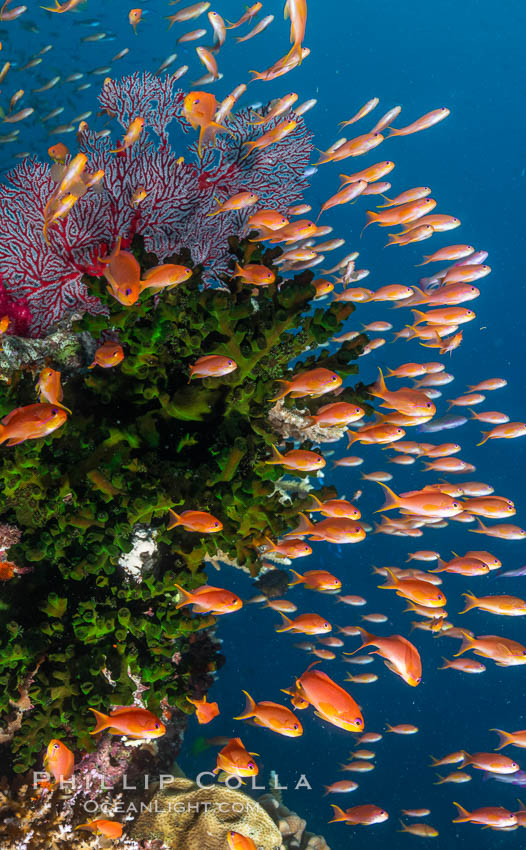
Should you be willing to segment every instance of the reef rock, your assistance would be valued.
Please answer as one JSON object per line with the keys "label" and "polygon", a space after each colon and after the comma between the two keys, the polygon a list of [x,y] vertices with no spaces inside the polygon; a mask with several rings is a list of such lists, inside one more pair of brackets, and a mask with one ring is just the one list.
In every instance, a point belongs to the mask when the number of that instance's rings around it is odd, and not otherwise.
{"label": "reef rock", "polygon": [[282,836],[279,829],[264,809],[246,794],[217,785],[202,789],[191,780],[180,778],[174,780],[170,786],[158,791],[150,802],[149,810],[140,815],[131,832],[131,837],[138,841],[160,839],[171,850],[223,850],[227,845],[227,833],[231,830],[242,834],[252,839],[259,850],[281,850]]}

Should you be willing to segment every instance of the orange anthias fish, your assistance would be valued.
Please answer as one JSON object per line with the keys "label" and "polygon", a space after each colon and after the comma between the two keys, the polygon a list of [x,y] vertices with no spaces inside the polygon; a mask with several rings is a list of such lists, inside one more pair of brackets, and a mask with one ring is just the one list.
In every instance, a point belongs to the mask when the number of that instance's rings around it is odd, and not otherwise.
{"label": "orange anthias fish", "polygon": [[195,376],[200,378],[211,377],[220,377],[229,374],[237,369],[237,363],[231,358],[219,355],[207,355],[197,359],[194,364],[190,365],[190,373],[189,382]]}
{"label": "orange anthias fish", "polygon": [[324,368],[317,368],[297,375],[290,381],[278,379],[278,382],[285,385],[284,391],[279,395],[270,401],[276,401],[284,397],[290,393],[292,398],[297,398],[307,396],[316,397],[334,390],[342,385],[342,378],[334,372]]}
{"label": "orange anthias fish", "polygon": [[291,571],[296,578],[293,582],[289,583],[290,588],[299,584],[303,584],[305,588],[320,591],[335,591],[341,589],[342,585],[341,581],[330,573],[324,570],[311,570],[302,575],[291,569]]}
{"label": "orange anthias fish", "polygon": [[8,446],[14,446],[28,439],[38,439],[46,436],[62,426],[68,417],[66,411],[61,407],[46,403],[38,403],[14,409],[1,420],[0,427],[0,444],[6,441]]}
{"label": "orange anthias fish", "polygon": [[517,817],[509,811],[501,807],[483,807],[470,812],[458,803],[452,802],[458,808],[458,813],[457,817],[453,819],[452,823],[464,823],[469,822],[495,828],[503,829],[515,826],[517,823]]}
{"label": "orange anthias fish", "polygon": [[58,13],[64,13],[71,10],[75,9],[84,0],[68,0],[61,6],[58,0],[55,0],[55,8],[44,7],[40,7],[48,11]]}
{"label": "orange anthias fish", "polygon": [[467,651],[471,651],[480,656],[494,660],[499,667],[516,666],[526,664],[526,647],[514,640],[500,636],[492,635],[484,635],[476,637],[469,633],[462,630],[463,642],[459,650],[454,657],[458,657]]}
{"label": "orange anthias fish", "polygon": [[416,579],[399,579],[389,568],[385,568],[389,576],[389,580],[386,584],[378,586],[382,589],[396,589],[397,595],[430,608],[443,607],[446,605],[446,597],[438,588],[427,581],[423,581]]}
{"label": "orange anthias fish", "polygon": [[130,10],[128,17],[129,22],[132,27],[134,31],[135,35],[137,35],[137,24],[141,21],[142,15],[142,9],[138,8]]}
{"label": "orange anthias fish", "polygon": [[124,735],[128,737],[137,739],[156,738],[163,736],[167,730],[164,725],[151,711],[135,706],[117,708],[111,711],[109,716],[92,708],[89,709],[95,714],[97,725],[89,734],[94,735],[106,730],[111,734]]}
{"label": "orange anthias fish", "polygon": [[245,283],[257,286],[268,286],[275,282],[275,274],[264,265],[252,264],[248,264],[242,267],[236,262],[235,271],[232,277],[240,277]]}
{"label": "orange anthias fish", "polygon": [[284,691],[292,696],[294,705],[305,707],[309,704],[313,706],[318,717],[338,727],[350,732],[362,732],[364,727],[364,720],[359,707],[351,695],[321,671],[311,669],[312,664],[301,677],[296,680],[295,687]]}
{"label": "orange anthias fish", "polygon": [[238,21],[234,23],[228,22],[226,29],[232,29],[237,28],[248,21],[249,21],[261,10],[262,6],[262,2],[257,2],[246,9],[245,13],[242,16]]}
{"label": "orange anthias fish", "polygon": [[320,512],[323,516],[336,518],[337,517],[346,518],[354,520],[360,519],[361,515],[361,511],[345,499],[333,499],[322,502],[312,493],[309,494],[315,503],[308,508],[309,512]]}
{"label": "orange anthias fish", "polygon": [[187,605],[193,605],[193,613],[210,613],[219,615],[231,613],[240,610],[243,603],[239,597],[230,591],[220,588],[204,585],[192,592],[188,592],[176,584],[174,585],[182,596],[182,600],[176,606],[177,609]]}
{"label": "orange anthias fish", "polygon": [[77,830],[81,829],[90,831],[102,836],[113,839],[120,838],[123,832],[123,828],[122,824],[116,821],[102,819],[98,819],[76,826],[75,829]]}
{"label": "orange anthias fish", "polygon": [[108,292],[118,301],[125,306],[132,306],[139,298],[141,273],[140,266],[134,255],[129,252],[121,251],[121,237],[119,237],[113,250],[107,258],[99,258],[102,263],[106,264],[104,275],[108,283]]}
{"label": "orange anthias fish", "polygon": [[252,719],[256,725],[264,727],[288,737],[297,737],[302,735],[303,731],[302,726],[291,710],[274,702],[264,701],[256,704],[249,694],[243,690],[246,698],[246,706],[242,714],[233,718],[236,720]]}
{"label": "orange anthias fish", "polygon": [[275,543],[268,538],[264,538],[268,546],[268,551],[279,557],[294,559],[312,554],[312,548],[303,540],[298,538],[285,540]]}
{"label": "orange anthias fish", "polygon": [[301,536],[309,534],[311,540],[317,540],[341,544],[361,542],[366,536],[365,531],[362,525],[344,517],[329,517],[315,524],[311,523],[304,513],[300,513],[300,524],[294,531],[289,533],[292,536]]}
{"label": "orange anthias fish", "polygon": [[49,743],[44,758],[44,766],[47,771],[52,774],[56,782],[65,781],[70,779],[73,773],[74,767],[74,754],[66,745],[56,739],[52,739]]}
{"label": "orange anthias fish", "polygon": [[210,136],[213,142],[216,132],[231,132],[230,130],[214,120],[215,115],[217,111],[217,101],[214,95],[208,92],[198,91],[188,93],[184,99],[183,112],[184,116],[189,122],[194,130],[200,128],[198,147],[199,156],[201,156],[202,146]]}
{"label": "orange anthias fish", "polygon": [[121,146],[110,151],[110,153],[122,153],[135,143],[143,130],[145,121],[142,117],[136,117],[131,122],[123,138]]}
{"label": "orange anthias fish", "polygon": [[229,850],[257,850],[256,845],[252,839],[237,832],[229,831],[227,835],[227,839]]}
{"label": "orange anthias fish", "polygon": [[170,508],[169,515],[169,523],[166,530],[170,530],[178,526],[182,526],[188,531],[192,531],[202,533],[216,533],[224,529],[221,521],[211,514],[207,512],[190,510],[184,511],[180,514],[178,514]]}
{"label": "orange anthias fish", "polygon": [[237,193],[221,203],[218,202],[218,207],[213,211],[207,214],[209,216],[213,216],[230,211],[238,211],[254,205],[258,200],[258,196],[256,193],[246,191],[244,192]]}
{"label": "orange anthias fish", "polygon": [[410,513],[419,514],[431,517],[450,517],[462,512],[463,507],[461,502],[445,494],[435,490],[434,491],[424,490],[400,497],[385,484],[381,482],[376,482],[386,491],[386,503],[375,512],[400,508]]}
{"label": "orange anthias fish", "polygon": [[462,768],[469,765],[477,769],[483,770],[491,773],[506,774],[512,774],[517,772],[520,768],[518,764],[508,757],[495,753],[477,753],[470,755],[464,751],[464,760],[461,766]]}
{"label": "orange anthias fish", "polygon": [[332,626],[321,616],[313,613],[301,614],[294,620],[290,619],[284,613],[280,612],[282,619],[282,625],[276,628],[276,632],[280,633],[289,631],[295,633],[311,635],[326,634],[332,630]]}
{"label": "orange anthias fish", "polygon": [[246,158],[255,150],[262,150],[270,145],[280,141],[293,132],[297,125],[296,120],[284,120],[273,128],[254,140],[247,141],[243,143],[248,149],[240,159]]}
{"label": "orange anthias fish", "polygon": [[61,373],[49,367],[45,367],[40,373],[38,382],[35,387],[38,393],[38,397],[40,402],[44,400],[50,404],[63,408],[66,412],[71,414],[71,411],[62,404],[63,392],[61,385]]}
{"label": "orange anthias fish", "polygon": [[[368,646],[378,647],[369,654],[376,654],[383,658],[386,666],[408,684],[414,687],[420,684],[422,672],[421,660],[417,648],[401,635],[392,635],[388,637],[378,637],[368,632],[362,628],[358,627],[364,643],[353,652],[358,651]],[[344,653],[344,655],[351,655],[355,653]]]}
{"label": "orange anthias fish", "polygon": [[426,114],[411,124],[405,127],[397,129],[391,127],[389,138],[392,136],[405,136],[429,128],[449,116],[450,112],[448,108],[442,107]]}
{"label": "orange anthias fish", "polygon": [[518,422],[511,422],[498,425],[488,432],[483,432],[484,438],[476,446],[480,446],[490,439],[511,439],[526,435],[526,423]]}
{"label": "orange anthias fish", "polygon": [[141,293],[146,289],[152,289],[157,292],[163,289],[171,289],[189,279],[192,275],[192,269],[187,267],[175,264],[162,264],[152,268],[145,272],[140,282],[139,288]]}
{"label": "orange anthias fish", "polygon": [[258,753],[249,753],[245,748],[240,738],[233,738],[229,742],[219,753],[217,757],[217,765],[213,772],[218,773],[221,771],[233,776],[242,777],[254,776],[258,774],[258,768],[252,757]]}
{"label": "orange anthias fish", "polygon": [[387,812],[376,805],[370,804],[366,804],[353,807],[345,811],[335,804],[330,804],[334,810],[334,818],[328,823],[344,822],[350,825],[371,825],[383,822],[387,820],[389,816]]}
{"label": "orange anthias fish", "polygon": [[196,710],[196,716],[199,724],[204,725],[210,723],[214,718],[220,714],[219,708],[217,702],[208,703],[205,695],[202,699],[194,700],[187,696],[186,698],[188,702],[195,706]]}
{"label": "orange anthias fish", "polygon": [[466,606],[463,611],[459,612],[463,614],[475,608],[477,608],[494,614],[512,616],[522,616],[526,615],[526,601],[517,597],[505,595],[500,595],[481,597],[479,598],[468,592],[463,594],[466,599]]}
{"label": "orange anthias fish", "polygon": [[122,346],[118,343],[110,341],[106,341],[95,351],[93,363],[87,369],[93,369],[97,364],[103,368],[112,368],[120,364],[124,358],[124,352]]}
{"label": "orange anthias fish", "polygon": [[402,388],[395,391],[388,391],[385,382],[381,369],[379,369],[379,380],[374,384],[369,387],[369,392],[375,397],[380,398],[383,402],[381,406],[389,408],[410,416],[430,415],[432,416],[437,412],[434,404],[424,392],[408,388]]}
{"label": "orange anthias fish", "polygon": [[365,412],[361,407],[345,402],[338,402],[327,405],[325,405],[318,409],[317,413],[310,418],[310,422],[321,427],[344,426],[350,424],[359,420],[365,416]]}
{"label": "orange anthias fish", "polygon": [[312,471],[317,470],[325,466],[326,462],[320,454],[306,450],[291,450],[282,455],[274,445],[272,445],[272,457],[263,463],[273,465],[282,465],[289,469],[300,471]]}

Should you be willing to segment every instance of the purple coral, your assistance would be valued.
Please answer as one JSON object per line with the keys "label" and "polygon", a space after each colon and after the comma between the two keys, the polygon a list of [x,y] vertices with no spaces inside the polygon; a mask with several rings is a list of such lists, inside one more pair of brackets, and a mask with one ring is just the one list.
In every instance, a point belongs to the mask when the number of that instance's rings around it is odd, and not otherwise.
{"label": "purple coral", "polygon": [[[144,117],[145,127],[137,142],[123,154],[111,154],[114,143],[87,130],[81,137],[80,148],[88,157],[88,173],[104,169],[104,185],[100,194],[90,190],[75,205],[66,218],[53,223],[48,230],[49,245],[43,238],[44,208],[55,187],[49,167],[29,157],[8,174],[9,184],[0,186],[0,265],[6,290],[17,302],[24,297],[32,314],[31,335],[41,335],[66,314],[78,311],[97,313],[106,311],[97,298],[90,296],[83,278],[84,273],[100,275],[103,269],[99,260],[121,235],[126,245],[137,232],[144,237],[146,249],[155,253],[160,261],[184,247],[190,250],[194,262],[205,266],[205,282],[210,283],[229,268],[228,236],[242,234],[249,214],[267,206],[282,212],[300,199],[307,185],[303,174],[313,147],[302,118],[296,115],[297,127],[286,139],[244,158],[243,143],[275,127],[275,120],[256,128],[249,124],[252,116],[249,109],[239,110],[227,123],[230,133],[217,139],[215,146],[205,146],[202,158],[198,158],[196,141],[188,149],[195,157],[195,164],[185,162],[171,148],[166,127],[174,120],[187,133],[190,128],[183,114],[184,93],[174,88],[175,81],[139,72],[117,81],[107,81],[99,97],[100,105],[126,128],[135,117]],[[241,191],[255,191],[259,197],[258,204],[249,210],[207,217],[216,206],[215,197],[222,201]],[[141,185],[146,189],[146,197],[135,210],[130,203],[133,193]],[[158,141],[147,132],[150,127],[158,137]]]}

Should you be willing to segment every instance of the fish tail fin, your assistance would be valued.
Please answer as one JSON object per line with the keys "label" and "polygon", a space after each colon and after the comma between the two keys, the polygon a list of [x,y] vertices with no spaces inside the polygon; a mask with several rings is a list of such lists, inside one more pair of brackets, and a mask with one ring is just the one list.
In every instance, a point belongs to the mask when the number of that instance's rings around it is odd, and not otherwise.
{"label": "fish tail fin", "polygon": [[381,197],[389,203],[386,204],[378,205],[377,209],[380,209],[388,207],[393,204],[392,203],[392,199],[389,199],[385,194],[381,193],[380,196]]}
{"label": "fish tail fin", "polygon": [[169,530],[182,524],[182,520],[180,516],[174,511],[171,508],[169,511],[169,524],[166,529]]}
{"label": "fish tail fin", "polygon": [[[315,495],[311,493],[310,496],[314,501],[317,507],[322,507],[323,504]],[[316,509],[311,507],[311,508],[306,509],[310,511],[311,511]]]}
{"label": "fish tail fin", "polygon": [[499,750],[508,745],[514,743],[514,735],[512,734],[497,728],[493,728],[488,731],[492,731],[496,732],[499,737],[499,745],[494,750]]}
{"label": "fish tail fin", "polygon": [[458,803],[453,800],[453,805],[457,807],[458,811],[458,816],[451,822],[458,823],[469,822],[470,818],[470,812]]}
{"label": "fish tail fin", "polygon": [[[411,312],[415,318],[414,324],[415,326],[420,323],[423,322],[427,322],[428,320],[426,314],[419,310],[415,309],[414,308]],[[421,317],[422,318],[417,318],[417,317]]]}
{"label": "fish tail fin", "polygon": [[465,631],[461,630],[463,637],[463,641],[459,651],[453,657],[457,657],[461,655],[465,652],[471,649],[475,644],[474,639]]}
{"label": "fish tail fin", "polygon": [[485,533],[487,532],[487,528],[480,519],[481,518],[477,517],[477,522],[479,526],[477,529],[467,529],[472,533]]}
{"label": "fish tail fin", "polygon": [[193,602],[192,594],[185,590],[185,589],[174,583],[174,587],[175,586],[182,597],[182,601],[178,602],[176,606],[176,609],[183,607],[183,606]]}
{"label": "fish tail fin", "polygon": [[399,239],[398,237],[402,234],[392,234],[388,233],[389,240],[384,247],[388,247],[392,245],[399,244]]}
{"label": "fish tail fin", "polygon": [[330,786],[324,786],[326,785],[322,786],[325,788],[325,794],[323,795],[324,797],[331,793]]}
{"label": "fish tail fin", "polygon": [[236,262],[235,265],[234,274],[231,276],[236,277],[244,274],[242,267],[240,266],[238,262]]}
{"label": "fish tail fin", "polygon": [[293,627],[293,621],[284,614],[280,612],[282,619],[282,625],[277,627],[276,628],[276,632],[279,633],[285,632],[291,630]]}
{"label": "fish tail fin", "polygon": [[276,379],[276,383],[277,382],[284,384],[285,384],[286,388],[281,394],[276,397],[269,400],[269,401],[274,402],[286,396],[290,390],[291,385],[292,387],[292,382],[282,379]]}
{"label": "fish tail fin", "polygon": [[387,389],[381,367],[378,367],[379,377],[375,383],[370,386],[369,391],[373,396],[382,398],[387,393]]}
{"label": "fish tail fin", "polygon": [[383,506],[376,510],[375,512],[379,512],[391,509],[400,507],[400,500],[399,496],[385,484],[382,482],[376,482],[384,489],[386,496],[386,500]]}
{"label": "fish tail fin", "polygon": [[[442,666],[436,669],[442,670],[449,669],[450,665],[451,667],[451,663],[448,658],[442,657],[442,661],[444,662],[443,666]],[[432,766],[434,765],[436,760],[431,757],[432,759]]]}
{"label": "fish tail fin", "polygon": [[356,432],[353,432],[350,430],[347,431],[348,437],[348,442],[347,449],[349,449],[353,443],[360,440],[360,434]]}
{"label": "fish tail fin", "polygon": [[282,463],[284,458],[277,448],[273,443],[271,446],[272,451],[272,455],[270,459],[265,460],[264,463],[273,465]]}
{"label": "fish tail fin", "polygon": [[408,832],[408,830],[402,819],[399,818],[399,823],[401,827],[402,828],[396,831],[400,833]]}
{"label": "fish tail fin", "polygon": [[235,717],[232,719],[241,720],[250,718],[255,715],[256,703],[249,694],[245,690],[243,692],[246,698],[246,705],[244,710],[241,715]]}
{"label": "fish tail fin", "polygon": [[267,544],[269,548],[269,551],[273,551],[277,548],[276,545],[269,537],[265,536],[264,539]]}
{"label": "fish tail fin", "polygon": [[386,731],[391,732],[393,731],[393,726],[391,724],[387,723],[386,724]]}
{"label": "fish tail fin", "polygon": [[339,822],[347,820],[345,811],[340,807],[334,804],[330,804],[334,811],[334,817],[329,823]]}
{"label": "fish tail fin", "polygon": [[479,419],[479,415],[474,411],[470,408],[468,408],[468,410],[471,414],[471,416],[470,418],[474,420],[478,420]]}
{"label": "fish tail fin", "polygon": [[360,234],[360,238],[362,238],[363,233],[368,226],[376,222],[380,216],[373,211],[367,210],[366,213],[367,223],[363,228]]}
{"label": "fish tail fin", "polygon": [[490,437],[491,432],[489,431],[483,431],[482,433],[484,436],[484,438],[478,443],[475,445],[479,446],[483,445]]}
{"label": "fish tail fin", "polygon": [[291,570],[289,571],[293,573],[293,575],[297,577],[295,581],[289,583],[289,587],[292,587],[297,585],[303,583],[304,579],[300,574],[293,569],[289,569]]}
{"label": "fish tail fin", "polygon": [[90,710],[94,713],[96,720],[96,727],[90,731],[91,736],[97,734],[110,727],[111,725],[111,721],[109,717],[105,714],[94,709],[90,707],[89,711]]}
{"label": "fish tail fin", "polygon": [[387,584],[381,585],[378,587],[381,589],[396,589],[399,585],[399,580],[390,568],[386,567],[385,569],[387,572],[390,579]]}
{"label": "fish tail fin", "polygon": [[428,264],[432,260],[430,259],[431,255],[424,255],[424,262],[418,263],[420,264],[415,264],[415,267],[422,266]]}
{"label": "fish tail fin", "polygon": [[523,802],[518,798],[517,797],[517,801],[519,805],[519,811],[525,811],[526,809],[526,808]]}
{"label": "fish tail fin", "polygon": [[394,129],[396,128],[389,127],[389,135],[385,138],[390,138],[396,136],[403,135],[400,130]]}
{"label": "fish tail fin", "polygon": [[423,471],[428,471],[433,469],[434,468],[432,462],[424,462],[423,467]]}
{"label": "fish tail fin", "polygon": [[460,611],[459,614],[463,614],[476,607],[477,601],[478,603],[478,598],[473,594],[469,591],[462,594],[466,599],[467,603],[466,601],[464,610]]}
{"label": "fish tail fin", "polygon": [[437,785],[438,785],[442,784],[446,782],[446,778],[437,773],[436,776],[438,777],[438,781],[432,784]]}
{"label": "fish tail fin", "polygon": [[293,531],[288,533],[285,537],[290,537],[303,536],[315,532],[315,526],[304,513],[300,512],[299,514],[300,518],[299,524]]}

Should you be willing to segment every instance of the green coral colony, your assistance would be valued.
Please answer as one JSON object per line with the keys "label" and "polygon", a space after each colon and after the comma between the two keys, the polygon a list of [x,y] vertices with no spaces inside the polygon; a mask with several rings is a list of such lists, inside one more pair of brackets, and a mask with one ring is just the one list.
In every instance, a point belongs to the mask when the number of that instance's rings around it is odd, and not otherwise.
{"label": "green coral colony", "polygon": [[[310,271],[257,290],[226,274],[221,289],[203,288],[198,266],[189,281],[158,296],[147,290],[132,308],[123,308],[106,291],[104,278],[85,278],[91,291],[110,309],[110,317],[85,315],[74,331],[97,340],[118,335],[126,356],[117,368],[105,369],[62,371],[66,404],[74,411],[64,426],[47,437],[0,448],[1,521],[21,528],[21,540],[9,549],[9,560],[28,572],[3,583],[0,605],[0,706],[2,726],[8,728],[25,682],[33,709],[22,714],[12,741],[13,769],[19,773],[37,765],[49,737],[59,738],[76,750],[93,751],[91,707],[105,711],[110,704],[131,705],[137,676],[147,689],[143,695],[146,707],[157,714],[164,705],[187,712],[193,632],[213,625],[214,617],[197,617],[175,607],[179,597],[175,584],[191,589],[205,583],[204,557],[221,555],[257,575],[261,566],[260,544],[290,528],[303,502],[284,508],[274,484],[283,471],[264,462],[275,439],[267,420],[277,380],[313,366],[331,368],[344,378],[356,373],[357,340],[342,345],[332,357],[324,347],[297,364],[296,358],[328,341],[354,309],[350,303],[335,302],[324,308],[312,303],[316,293]],[[118,560],[132,549],[132,535],[138,524],[155,529],[159,557],[155,566],[138,582],[128,579]],[[209,510],[224,524],[220,533],[203,536],[177,528],[167,531],[168,509]],[[25,368],[0,387],[0,413],[35,402],[35,371]],[[189,366],[199,357],[211,353],[233,357],[239,368],[226,376],[188,382]],[[230,238],[230,249],[239,262],[262,262],[270,269],[282,250]],[[131,248],[144,273],[158,263],[136,235]],[[363,389],[345,388],[338,400],[363,402]],[[189,252],[166,260],[192,266]],[[303,398],[301,406],[315,412],[320,402]],[[173,653],[180,653],[179,676],[174,676]]]}

